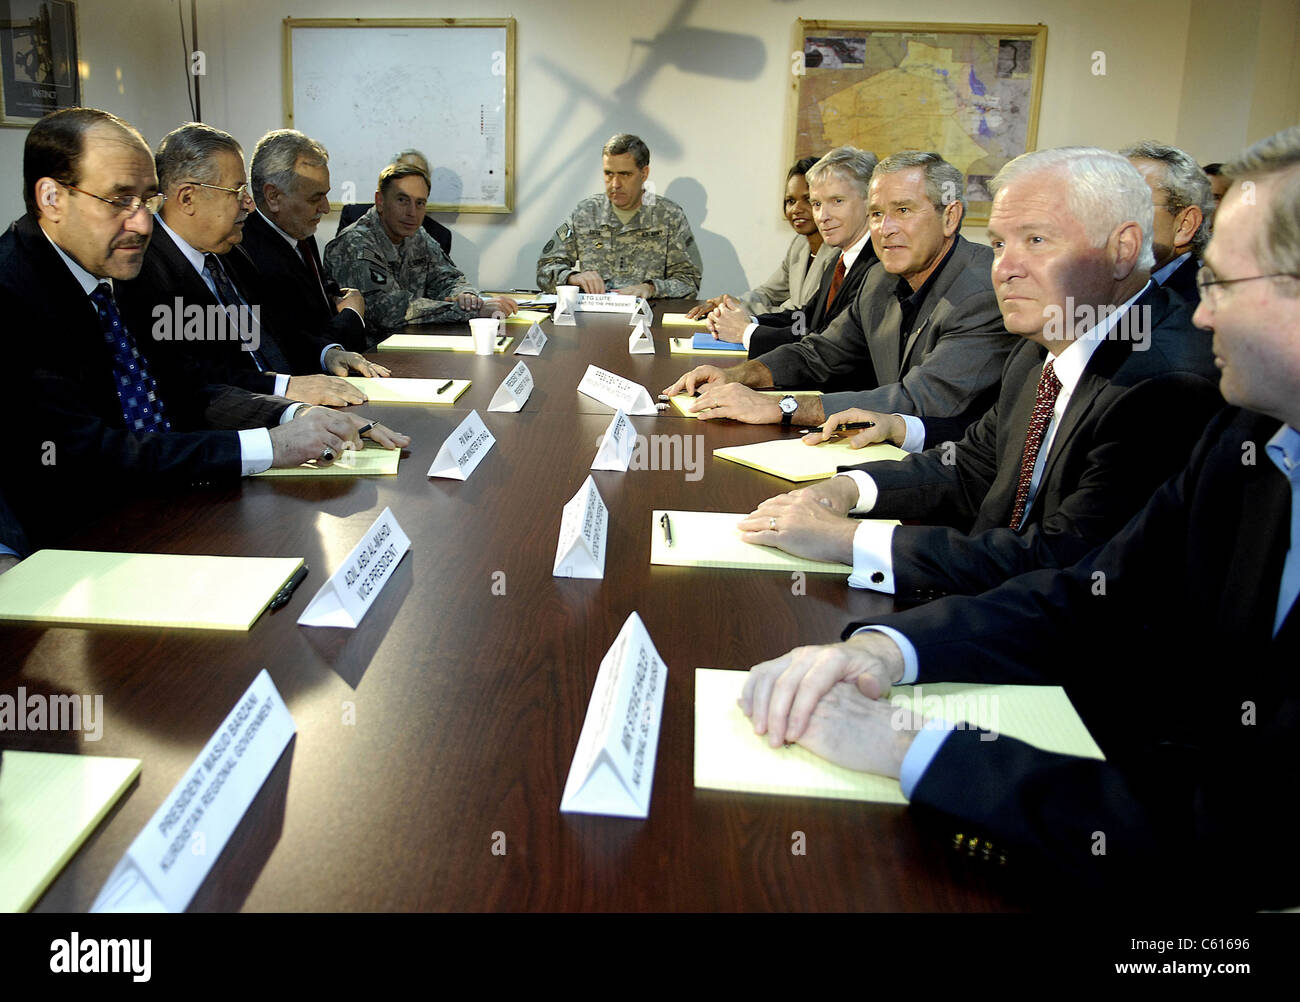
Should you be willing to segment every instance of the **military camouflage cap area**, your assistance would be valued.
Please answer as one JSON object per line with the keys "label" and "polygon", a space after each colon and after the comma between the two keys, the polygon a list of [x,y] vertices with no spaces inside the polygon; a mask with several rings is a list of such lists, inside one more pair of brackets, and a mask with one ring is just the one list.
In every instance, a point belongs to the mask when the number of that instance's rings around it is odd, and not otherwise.
{"label": "military camouflage cap area", "polygon": [[611,290],[645,282],[653,284],[656,298],[692,298],[697,295],[702,273],[702,261],[689,222],[679,205],[661,196],[645,199],[626,225],[619,220],[607,196],[601,193],[581,201],[545,246],[538,260],[537,279],[540,289],[550,292],[573,271],[597,271]]}

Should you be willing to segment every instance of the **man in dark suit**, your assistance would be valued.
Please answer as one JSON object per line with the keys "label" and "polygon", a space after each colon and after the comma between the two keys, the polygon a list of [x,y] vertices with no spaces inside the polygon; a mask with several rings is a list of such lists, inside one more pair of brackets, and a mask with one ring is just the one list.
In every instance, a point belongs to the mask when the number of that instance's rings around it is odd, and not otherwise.
{"label": "man in dark suit", "polygon": [[0,574],[14,566],[26,555],[30,552],[30,547],[23,529],[9,507],[3,494],[0,494]]}
{"label": "man in dark suit", "polygon": [[[748,540],[808,558],[852,564],[851,584],[922,602],[947,593],[976,594],[1035,567],[1066,567],[1117,533],[1163,481],[1180,469],[1211,416],[1222,407],[1208,339],[1194,329],[1187,305],[1150,281],[1152,205],[1144,179],[1123,157],[1100,150],[1077,149],[1026,156],[996,178],[989,232],[994,249],[993,281],[1007,328],[1024,339],[1006,360],[997,403],[959,439],[902,460],[865,463],[825,482],[768,500],[739,525]],[[832,416],[827,423],[872,422],[853,444],[906,440],[915,418],[852,409]],[[1102,196],[1072,207],[1071,191],[1101,192]],[[1051,243],[1031,253],[1023,237],[1028,231]],[[875,519],[907,519],[926,524],[893,526]],[[834,434],[820,432],[807,437],[815,443]]]}
{"label": "man in dark suit", "polygon": [[[24,198],[28,212],[0,237],[0,306],[13,339],[21,339],[14,405],[23,418],[15,431],[15,464],[7,498],[35,547],[61,539],[121,496],[173,486],[233,479],[275,466],[295,466],[311,459],[332,459],[341,449],[361,447],[357,432],[365,418],[188,379],[182,369],[171,382],[154,376],[140,352],[139,337],[123,322],[114,298],[114,283],[136,277],[153,229],[153,216],[162,201],[151,152],[135,128],[105,111],[77,107],[46,116],[30,130],[24,150]],[[378,426],[368,434],[384,447],[404,447],[410,440]]]}
{"label": "man in dark suit", "polygon": [[[421,221],[422,228],[429,234],[440,247],[449,260],[452,243],[452,232],[446,227],[426,214]],[[390,163],[395,165],[408,164],[415,166],[431,179],[433,175],[428,159],[417,149],[406,149],[395,155]],[[372,207],[374,203],[356,203],[343,206],[341,210],[338,231],[341,231],[356,222]]]}
{"label": "man in dark suit", "polygon": [[339,377],[353,369],[363,376],[380,375],[371,363],[323,335],[291,325],[289,318],[264,312],[261,277],[240,244],[250,204],[241,148],[230,134],[199,123],[189,123],[164,136],[155,158],[159,181],[167,198],[138,277],[122,286],[119,295],[127,325],[153,335],[141,345],[155,372],[166,377],[182,367],[197,365],[209,381],[282,396],[295,401],[336,406],[365,403],[365,394]]}
{"label": "man in dark suit", "polygon": [[750,358],[759,357],[783,344],[793,343],[807,334],[820,333],[855,300],[867,272],[878,260],[871,242],[867,208],[870,181],[878,160],[874,155],[846,145],[831,151],[808,170],[809,198],[823,242],[840,250],[833,264],[828,262],[810,311],[800,308],[753,316],[729,295],[708,316],[708,326],[718,339],[745,345]]}
{"label": "man in dark suit", "polygon": [[262,280],[264,313],[276,331],[295,325],[322,333],[329,343],[336,343],[353,352],[365,350],[364,297],[355,289],[340,290],[325,271],[314,234],[321,218],[329,212],[328,192],[331,186],[326,148],[297,130],[281,129],[267,133],[257,143],[250,168],[252,193],[256,208],[244,222],[242,247],[256,266]]}
{"label": "man in dark suit", "polygon": [[[934,153],[901,153],[884,159],[873,173],[868,204],[871,239],[881,265],[868,271],[856,301],[830,324],[823,334],[803,339],[726,370],[707,365],[692,369],[664,393],[700,393],[691,409],[702,419],[729,418],[750,423],[821,425],[828,414],[852,406],[944,419],[961,418],[956,427],[964,428],[991,405],[1004,359],[1015,342],[1004,330],[989,276],[991,249],[968,242],[958,234],[963,211],[961,173]],[[767,386],[823,388],[836,379],[853,381],[857,391],[773,398],[752,389]]]}
{"label": "man in dark suit", "polygon": [[[1300,128],[1293,127],[1252,147],[1224,170],[1234,181],[1219,208],[1201,279],[1196,325],[1211,329],[1222,394],[1231,406],[1211,423],[1182,472],[1161,487],[1142,511],[1109,543],[1066,570],[1032,572],[978,597],[952,597],[875,621],[840,645],[800,650],[752,669],[741,704],[771,745],[794,739],[839,764],[898,777],[912,803],[961,821],[963,831],[999,841],[1010,855],[1043,861],[1111,894],[1259,908],[1300,903],[1300,869],[1293,843],[1300,806],[1281,778],[1300,757],[1300,609],[1300,283]],[[976,730],[921,729],[922,721],[877,699],[893,684],[935,680],[1065,685],[1107,756],[1106,762],[1047,753],[1021,741]]]}
{"label": "man in dark suit", "polygon": [[1152,141],[1142,141],[1119,151],[1141,172],[1151,189],[1155,213],[1153,236],[1155,262],[1152,271],[1152,280],[1182,297],[1194,309],[1200,300],[1195,279],[1202,256],[1210,238],[1210,221],[1214,210],[1214,200],[1209,180],[1195,160],[1181,149]]}

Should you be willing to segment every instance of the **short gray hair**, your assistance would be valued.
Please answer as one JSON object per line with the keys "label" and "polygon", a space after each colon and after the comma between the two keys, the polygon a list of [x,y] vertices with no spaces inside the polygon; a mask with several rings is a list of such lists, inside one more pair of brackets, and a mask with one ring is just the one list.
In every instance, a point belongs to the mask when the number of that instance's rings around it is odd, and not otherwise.
{"label": "short gray hair", "polygon": [[1141,174],[1126,158],[1116,153],[1095,147],[1063,147],[1023,154],[1004,165],[988,186],[995,197],[1002,187],[1026,175],[1043,171],[1055,171],[1065,175],[1067,191],[1066,204],[1095,246],[1103,246],[1117,227],[1127,222],[1135,222],[1142,231],[1142,244],[1135,268],[1150,271],[1154,263],[1152,236],[1154,211],[1150,188]]}
{"label": "short gray hair", "polygon": [[609,139],[602,149],[602,155],[617,156],[630,153],[633,157],[637,168],[644,168],[648,166],[650,161],[650,152],[645,143],[637,136],[630,134],[616,134]]}
{"label": "short gray hair", "polygon": [[409,148],[400,151],[393,156],[389,163],[395,164],[403,160],[417,159],[422,162],[424,166],[425,173],[429,173],[430,164],[428,158],[419,149]]}
{"label": "short gray hair", "polygon": [[942,212],[947,205],[955,201],[961,205],[963,218],[965,214],[964,179],[961,171],[947,161],[937,152],[919,151],[901,151],[885,158],[877,165],[875,173],[883,175],[920,167],[924,172],[927,197],[938,212]]}
{"label": "short gray hair", "polygon": [[269,183],[283,192],[289,193],[297,181],[296,166],[299,160],[312,167],[322,167],[328,164],[329,154],[322,144],[297,130],[280,129],[268,132],[259,140],[255,148],[250,169],[252,192],[255,203],[260,208],[265,208],[264,186]]}
{"label": "short gray hair", "polygon": [[242,148],[231,134],[199,122],[189,122],[168,133],[159,144],[155,157],[155,164],[161,190],[165,192],[184,181],[214,183],[221,172],[215,161],[216,155],[228,151],[243,160]]}
{"label": "short gray hair", "polygon": [[1193,158],[1182,149],[1150,140],[1144,140],[1119,150],[1120,155],[1130,159],[1144,159],[1164,164],[1164,176],[1158,187],[1164,196],[1168,212],[1174,215],[1191,206],[1197,206],[1203,215],[1202,223],[1191,239],[1191,251],[1198,259],[1202,256],[1210,237],[1209,221],[1215,209],[1211,184],[1207,175]]}
{"label": "short gray hair", "polygon": [[1300,126],[1292,126],[1254,144],[1241,153],[1236,159],[1223,165],[1222,173],[1234,183],[1279,175],[1276,191],[1271,202],[1271,213],[1260,239],[1258,255],[1262,264],[1271,269],[1292,274],[1300,274]]}
{"label": "short gray hair", "polygon": [[872,174],[877,166],[877,159],[874,154],[848,145],[833,149],[806,170],[805,177],[808,184],[821,183],[829,174],[833,174],[853,184],[863,198],[867,197]]}

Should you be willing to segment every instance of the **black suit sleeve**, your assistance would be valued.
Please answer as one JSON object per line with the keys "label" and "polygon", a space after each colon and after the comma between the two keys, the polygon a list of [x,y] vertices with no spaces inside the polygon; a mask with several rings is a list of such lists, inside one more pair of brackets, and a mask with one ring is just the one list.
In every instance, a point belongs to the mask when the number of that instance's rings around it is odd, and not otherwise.
{"label": "black suit sleeve", "polygon": [[[976,594],[1030,569],[1066,567],[1111,538],[1146,503],[1162,481],[1180,469],[1191,448],[1223,401],[1214,387],[1203,378],[1177,372],[1106,396],[1097,405],[1105,409],[1081,461],[1079,477],[1062,497],[1050,499],[1050,511],[1040,519],[1033,519],[1018,532],[1007,524],[967,534],[934,525],[898,526],[892,537],[892,555],[897,595],[904,598],[929,597],[950,592]],[[959,460],[966,455],[970,434],[954,449]],[[902,514],[896,517],[928,518],[924,515]],[[977,436],[983,421],[971,431]]]}
{"label": "black suit sleeve", "polygon": [[26,557],[31,551],[27,538],[22,526],[8,505],[3,494],[0,494],[0,544],[10,549],[20,557]]}

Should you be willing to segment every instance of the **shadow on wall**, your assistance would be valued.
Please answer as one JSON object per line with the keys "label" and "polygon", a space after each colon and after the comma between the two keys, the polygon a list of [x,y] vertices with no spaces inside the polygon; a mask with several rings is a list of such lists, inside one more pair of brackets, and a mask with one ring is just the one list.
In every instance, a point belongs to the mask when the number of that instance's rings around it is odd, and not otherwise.
{"label": "shadow on wall", "polygon": [[672,181],[664,193],[667,198],[682,207],[690,223],[704,263],[700,294],[702,298],[726,292],[736,293],[749,288],[741,262],[733,244],[719,233],[705,228],[704,223],[707,217],[707,192],[703,185],[694,178],[680,177]]}
{"label": "shadow on wall", "polygon": [[[659,158],[674,159],[683,154],[683,142],[677,139],[668,108],[662,114],[642,107],[643,96],[660,70],[670,66],[682,72],[715,79],[753,80],[760,76],[766,61],[766,49],[759,37],[685,26],[699,0],[682,0],[664,27],[654,38],[630,40],[629,62],[641,56],[639,67],[610,92],[579,79],[563,64],[541,56],[534,64],[567,89],[567,95],[555,103],[555,116],[539,133],[562,138],[556,142],[566,154],[549,173],[520,171],[516,202],[521,207],[543,202],[548,208],[544,231],[519,247],[514,276],[516,284],[532,288],[536,281],[536,261],[543,247],[578,200],[601,191],[600,148],[612,135],[625,132],[639,135],[651,150],[651,178]],[[706,279],[711,288],[726,274],[737,276],[738,288],[747,288],[736,253],[729,244],[716,251],[723,256],[715,261],[702,241],[701,248]],[[669,190],[664,194],[683,205],[699,241],[705,200],[698,182],[690,181],[699,192],[697,211]],[[568,127],[577,114],[594,107],[600,114],[598,124],[583,135],[571,135]],[[494,234],[483,242],[486,247],[498,235]]]}

